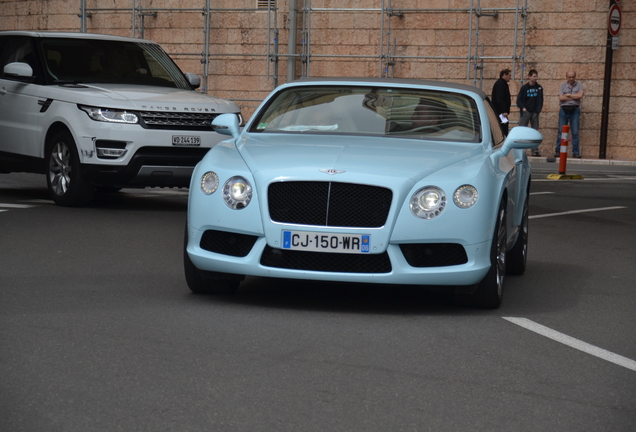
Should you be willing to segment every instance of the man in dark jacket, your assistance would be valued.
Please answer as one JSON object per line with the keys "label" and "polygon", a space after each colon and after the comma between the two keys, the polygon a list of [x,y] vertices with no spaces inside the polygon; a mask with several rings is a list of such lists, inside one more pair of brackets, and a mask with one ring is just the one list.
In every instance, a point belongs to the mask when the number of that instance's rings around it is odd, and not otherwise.
{"label": "man in dark jacket", "polygon": [[495,112],[499,118],[501,129],[504,135],[508,134],[509,127],[508,118],[510,112],[511,102],[511,96],[508,84],[511,78],[511,69],[505,69],[500,72],[500,77],[494,84],[492,90],[492,102]]}
{"label": "man in dark jacket", "polygon": [[[521,126],[526,126],[530,123],[533,128],[539,130],[539,115],[542,109],[543,103],[543,91],[542,86],[537,83],[538,73],[534,68],[528,72],[528,82],[522,86],[517,96],[516,104],[521,109],[519,124]],[[540,156],[539,150],[534,150],[531,156]]]}

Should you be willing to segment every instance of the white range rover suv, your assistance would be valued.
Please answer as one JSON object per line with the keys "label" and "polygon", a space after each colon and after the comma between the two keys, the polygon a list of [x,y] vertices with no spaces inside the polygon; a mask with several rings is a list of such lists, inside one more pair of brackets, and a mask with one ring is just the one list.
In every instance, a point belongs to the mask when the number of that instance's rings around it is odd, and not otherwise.
{"label": "white range rover suv", "polygon": [[124,187],[188,187],[193,169],[206,152],[224,138],[212,130],[211,122],[218,114],[235,113],[243,123],[239,107],[235,103],[197,92],[201,80],[196,74],[183,73],[158,44],[147,40],[95,34],[23,31],[2,31],[0,35],[0,172],[33,172],[46,174],[50,195],[57,205],[76,206],[88,203],[96,190],[117,190]]}

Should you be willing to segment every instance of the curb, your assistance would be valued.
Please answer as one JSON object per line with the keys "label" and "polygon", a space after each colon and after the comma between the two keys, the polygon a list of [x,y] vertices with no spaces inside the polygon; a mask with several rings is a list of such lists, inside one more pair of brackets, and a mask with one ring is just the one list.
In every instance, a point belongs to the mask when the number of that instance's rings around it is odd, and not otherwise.
{"label": "curb", "polygon": [[[618,160],[598,159],[580,159],[576,158],[568,157],[567,162],[568,165],[584,165],[582,164],[589,165],[616,166],[636,166],[636,161],[622,161]],[[528,159],[530,161],[541,162],[556,163],[556,159],[553,157],[543,157],[529,156]]]}

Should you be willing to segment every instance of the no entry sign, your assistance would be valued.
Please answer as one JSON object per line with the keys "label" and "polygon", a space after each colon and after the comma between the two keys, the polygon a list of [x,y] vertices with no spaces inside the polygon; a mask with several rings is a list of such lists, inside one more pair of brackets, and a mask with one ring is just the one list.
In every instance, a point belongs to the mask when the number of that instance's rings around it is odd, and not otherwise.
{"label": "no entry sign", "polygon": [[609,14],[608,29],[611,36],[617,36],[619,32],[621,25],[621,12],[620,8],[616,3],[610,7]]}

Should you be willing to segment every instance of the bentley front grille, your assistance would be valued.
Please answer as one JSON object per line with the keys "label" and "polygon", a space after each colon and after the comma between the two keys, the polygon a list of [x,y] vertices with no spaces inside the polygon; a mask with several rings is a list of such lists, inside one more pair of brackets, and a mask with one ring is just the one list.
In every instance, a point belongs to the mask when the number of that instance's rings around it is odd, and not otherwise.
{"label": "bentley front grille", "polygon": [[276,222],[304,225],[339,227],[350,227],[373,228],[382,227],[386,222],[391,204],[392,196],[392,191],[387,188],[349,183],[305,181],[285,181],[271,184],[268,189],[268,197],[270,218]]}

